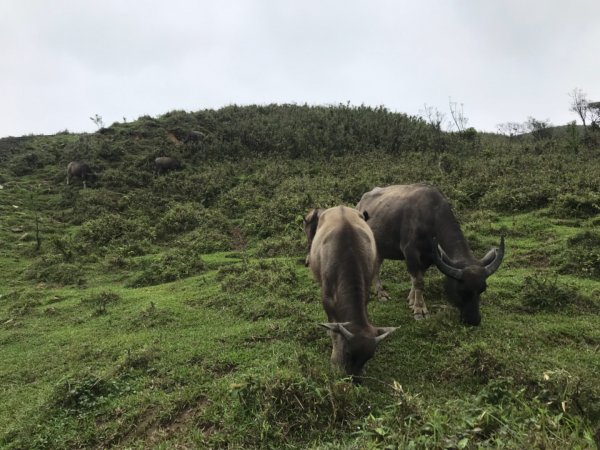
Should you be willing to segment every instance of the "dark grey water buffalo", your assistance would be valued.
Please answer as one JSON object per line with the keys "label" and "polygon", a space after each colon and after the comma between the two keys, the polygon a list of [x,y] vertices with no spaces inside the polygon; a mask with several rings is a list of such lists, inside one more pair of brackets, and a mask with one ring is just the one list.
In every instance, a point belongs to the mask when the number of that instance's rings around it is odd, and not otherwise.
{"label": "dark grey water buffalo", "polygon": [[177,170],[181,168],[181,162],[175,158],[171,157],[157,157],[154,161],[154,165],[155,173],[160,174],[158,175],[168,172],[172,170]]}
{"label": "dark grey water buffalo", "polygon": [[72,178],[78,178],[82,179],[83,187],[86,188],[86,181],[92,181],[96,177],[94,173],[91,169],[86,163],[78,161],[71,161],[67,166],[67,179],[66,184],[69,185]]}
{"label": "dark grey water buffalo", "polygon": [[377,243],[378,257],[377,272],[375,279],[378,297],[384,299],[390,297],[382,288],[378,273],[384,259],[406,260],[408,271],[411,277],[412,285],[408,299],[416,319],[427,317],[428,311],[423,298],[423,276],[429,266],[435,264],[446,277],[445,289],[450,301],[460,310],[462,322],[471,325],[479,325],[481,320],[480,309],[480,295],[486,290],[486,279],[500,267],[504,254],[504,237],[501,238],[500,247],[492,249],[480,260],[474,257],[448,202],[439,190],[427,185],[417,184],[413,185],[397,185],[374,189],[364,194],[357,206],[358,211],[368,211],[369,217],[368,223],[373,231]]}
{"label": "dark grey water buffalo", "polygon": [[396,329],[392,327],[380,328],[370,325],[367,313],[367,306],[370,288],[376,265],[376,247],[374,237],[363,216],[357,210],[342,206],[326,209],[312,209],[304,219],[304,227],[310,246],[308,263],[315,279],[321,287],[323,304],[329,323],[319,324],[329,330],[332,339],[333,347],[331,358],[332,364],[350,376],[359,376],[365,364],[374,355],[377,344]]}

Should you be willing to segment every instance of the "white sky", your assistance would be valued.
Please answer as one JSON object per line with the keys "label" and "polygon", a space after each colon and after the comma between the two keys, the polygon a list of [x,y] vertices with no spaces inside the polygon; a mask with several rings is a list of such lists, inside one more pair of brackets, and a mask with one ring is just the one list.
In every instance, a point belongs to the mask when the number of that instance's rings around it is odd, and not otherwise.
{"label": "white sky", "polygon": [[463,105],[471,127],[495,132],[497,123],[526,120],[529,115],[559,125],[578,118],[569,111],[569,92],[580,87],[591,100],[600,100],[600,0],[187,0],[0,0],[0,136],[90,131],[97,129],[89,117],[99,113],[106,125],[147,114],[156,116],[175,109],[192,111],[229,105],[283,103],[383,105],[394,111],[417,115],[426,103],[449,115],[448,98]]}

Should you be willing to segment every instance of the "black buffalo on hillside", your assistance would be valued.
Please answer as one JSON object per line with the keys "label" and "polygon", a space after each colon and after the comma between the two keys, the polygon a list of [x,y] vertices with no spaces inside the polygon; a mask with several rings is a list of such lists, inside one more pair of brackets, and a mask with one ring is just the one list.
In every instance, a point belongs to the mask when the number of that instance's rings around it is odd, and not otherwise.
{"label": "black buffalo on hillside", "polygon": [[450,301],[460,310],[462,323],[478,326],[481,320],[480,309],[480,296],[486,289],[486,279],[498,269],[504,256],[504,237],[501,238],[500,247],[492,249],[480,261],[474,257],[447,200],[437,188],[416,183],[415,185],[395,185],[382,188],[377,187],[363,195],[357,206],[358,211],[368,211],[369,217],[368,223],[374,233],[378,252],[378,265],[375,278],[377,294],[380,299],[390,298],[383,289],[378,274],[383,259],[406,260],[408,271],[411,277],[412,285],[408,298],[409,304],[416,319],[424,318],[429,314],[423,298],[424,283],[423,278],[425,271],[434,263],[446,277],[445,289]]}
{"label": "black buffalo on hillside", "polygon": [[154,169],[155,173],[159,175],[174,170],[178,170],[182,168],[182,166],[179,160],[173,157],[168,157],[164,156],[162,157],[157,157],[154,161]]}
{"label": "black buffalo on hillside", "polygon": [[67,178],[66,183],[68,186],[73,178],[80,178],[83,183],[83,187],[87,188],[86,181],[93,181],[96,177],[95,173],[91,169],[89,165],[83,162],[77,161],[71,161],[67,166]]}

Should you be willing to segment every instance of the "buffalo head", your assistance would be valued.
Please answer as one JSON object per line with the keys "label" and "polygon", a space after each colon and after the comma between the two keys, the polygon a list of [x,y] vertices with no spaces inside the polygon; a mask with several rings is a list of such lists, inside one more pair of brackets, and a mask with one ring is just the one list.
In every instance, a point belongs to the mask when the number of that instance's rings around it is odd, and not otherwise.
{"label": "buffalo head", "polygon": [[481,294],[486,290],[486,279],[500,267],[504,254],[504,236],[501,236],[500,248],[493,248],[481,260],[463,261],[452,261],[438,244],[436,239],[433,240],[433,261],[438,268],[446,277],[445,288],[450,301],[459,309],[462,322],[468,325],[479,326],[481,319],[479,307]]}
{"label": "buffalo head", "polygon": [[320,325],[329,330],[333,338],[333,349],[331,357],[332,364],[347,375],[353,377],[353,381],[358,381],[357,377],[361,375],[363,368],[367,361],[373,357],[378,343],[384,339],[397,329],[396,327],[361,327],[350,322],[343,323],[321,323]]}

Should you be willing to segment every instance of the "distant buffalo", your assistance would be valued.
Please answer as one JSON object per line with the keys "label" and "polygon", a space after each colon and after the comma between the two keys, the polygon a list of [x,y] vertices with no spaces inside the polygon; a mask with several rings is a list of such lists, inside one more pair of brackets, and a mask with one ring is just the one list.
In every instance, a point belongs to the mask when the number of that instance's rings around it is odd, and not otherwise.
{"label": "distant buffalo", "polygon": [[93,181],[96,177],[95,173],[92,170],[86,163],[78,161],[71,161],[67,166],[67,180],[66,182],[68,186],[72,178],[78,178],[82,179],[83,187],[87,188],[86,181]]}
{"label": "distant buffalo", "polygon": [[182,168],[180,161],[175,158],[171,157],[166,157],[157,157],[154,161],[154,169],[156,174],[163,174],[172,170],[178,170]]}

